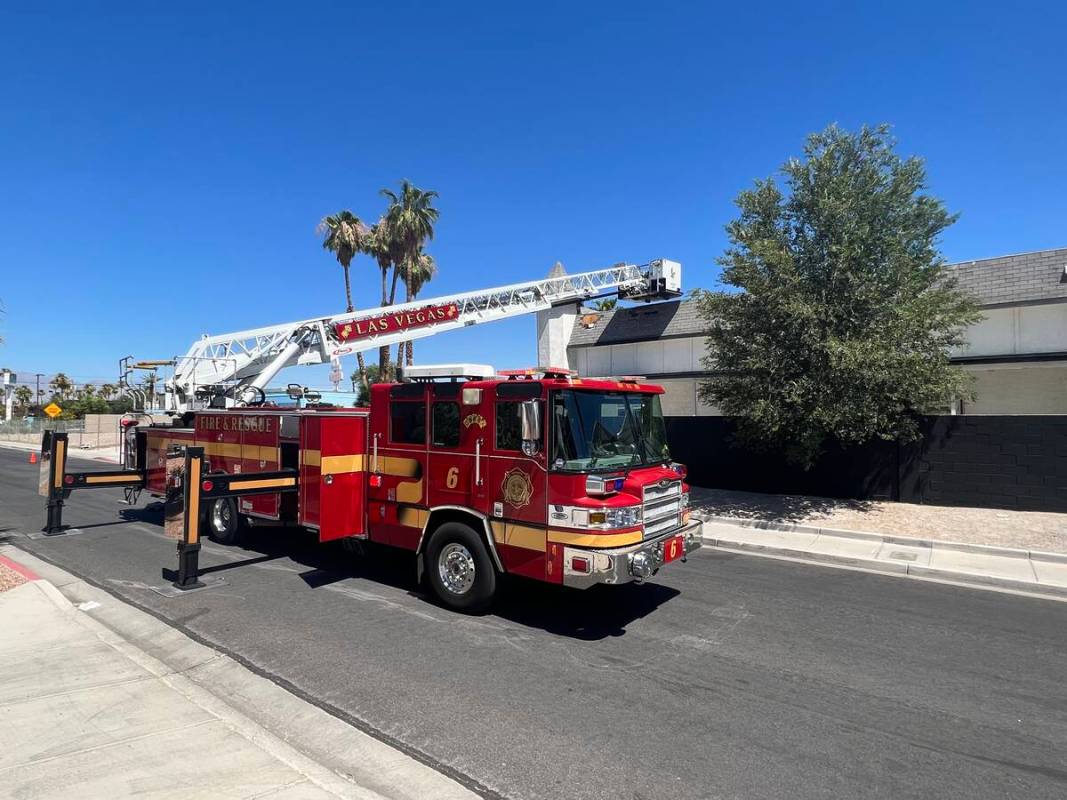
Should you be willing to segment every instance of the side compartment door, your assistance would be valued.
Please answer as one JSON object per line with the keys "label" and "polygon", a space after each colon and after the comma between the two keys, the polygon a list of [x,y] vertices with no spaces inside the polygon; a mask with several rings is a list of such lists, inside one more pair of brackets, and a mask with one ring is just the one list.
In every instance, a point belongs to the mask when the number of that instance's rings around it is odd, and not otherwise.
{"label": "side compartment door", "polygon": [[351,536],[364,536],[366,532],[366,466],[367,418],[363,415],[343,415],[303,416],[300,422],[301,443],[300,454],[300,504],[299,519],[301,524],[318,529],[320,542]]}
{"label": "side compartment door", "polygon": [[[265,414],[261,416],[247,418],[241,432],[242,474],[274,471],[279,469],[280,460],[279,437],[279,425],[280,419],[279,415]],[[239,498],[239,510],[243,513],[248,513],[276,520],[279,515],[280,494],[268,494]]]}

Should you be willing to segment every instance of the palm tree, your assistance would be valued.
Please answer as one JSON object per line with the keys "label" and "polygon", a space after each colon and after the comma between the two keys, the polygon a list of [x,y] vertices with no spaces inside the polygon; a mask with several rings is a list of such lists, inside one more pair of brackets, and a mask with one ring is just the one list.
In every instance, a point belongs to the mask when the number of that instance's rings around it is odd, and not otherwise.
{"label": "palm tree", "polygon": [[104,383],[99,388],[98,393],[101,398],[106,401],[110,400],[110,398],[114,396],[117,390],[115,386],[109,383]]}
{"label": "palm tree", "polygon": [[91,399],[94,395],[96,390],[94,384],[85,384],[82,389],[82,397],[85,399]]}
{"label": "palm tree", "polygon": [[592,306],[595,311],[604,312],[614,310],[617,306],[618,302],[618,298],[606,298],[594,302]]}
{"label": "palm tree", "polygon": [[[376,260],[381,274],[381,307],[392,304],[396,286],[397,264],[401,257],[397,241],[387,217],[383,216],[371,229],[365,240],[364,251]],[[390,370],[389,345],[379,347],[379,375],[389,376]],[[388,272],[393,268],[393,284],[391,293],[387,291]]]}
{"label": "palm tree", "polygon": [[[324,249],[334,253],[337,261],[342,267],[344,276],[347,311],[351,313],[354,309],[351,295],[350,266],[355,256],[364,249],[369,230],[359,218],[346,209],[322,219],[317,229],[318,233],[324,237],[322,245]],[[357,359],[360,373],[365,374],[365,365],[362,351],[357,351]]]}
{"label": "palm tree", "polygon": [[27,386],[21,385],[16,388],[14,393],[17,404],[23,409],[27,409],[33,397],[33,391]]}
{"label": "palm tree", "polygon": [[71,381],[64,373],[60,372],[54,376],[54,377],[48,384],[55,394],[64,399],[72,387]]}
{"label": "palm tree", "polygon": [[[439,218],[439,211],[433,205],[433,200],[438,197],[438,192],[421,190],[405,179],[402,183],[399,195],[388,189],[382,189],[381,194],[390,200],[390,206],[385,215],[392,230],[392,234],[397,246],[397,254],[400,258],[406,290],[406,303],[413,299],[412,289],[415,283],[412,273],[417,269],[419,257],[426,242],[433,239],[435,225]],[[408,364],[412,358],[412,348],[408,342]]]}
{"label": "palm tree", "polygon": [[[414,267],[404,282],[410,299],[414,300],[421,291],[426,283],[433,279],[437,273],[437,268],[435,260],[431,255],[420,252],[414,263]],[[398,348],[397,364],[400,364],[401,348],[406,347],[406,358],[405,363],[410,367],[413,363],[413,341],[401,342]]]}

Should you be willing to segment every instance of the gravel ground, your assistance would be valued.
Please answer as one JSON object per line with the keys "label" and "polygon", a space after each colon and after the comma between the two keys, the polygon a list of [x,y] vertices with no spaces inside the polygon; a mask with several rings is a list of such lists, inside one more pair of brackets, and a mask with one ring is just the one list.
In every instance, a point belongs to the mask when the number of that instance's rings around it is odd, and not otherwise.
{"label": "gravel ground", "polygon": [[877,501],[848,500],[808,496],[764,494],[693,487],[691,496],[694,507],[711,514],[749,519],[788,522],[938,540],[1019,548],[1052,552],[1067,552],[1067,514],[964,507],[950,507]]}
{"label": "gravel ground", "polygon": [[0,562],[0,593],[16,587],[26,582],[27,579],[19,573]]}

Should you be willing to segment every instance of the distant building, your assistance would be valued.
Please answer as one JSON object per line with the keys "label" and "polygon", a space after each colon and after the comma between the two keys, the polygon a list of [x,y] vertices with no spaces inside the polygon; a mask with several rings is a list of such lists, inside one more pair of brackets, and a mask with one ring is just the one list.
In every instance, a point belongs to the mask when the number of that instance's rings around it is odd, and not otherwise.
{"label": "distant building", "polygon": [[[952,360],[975,376],[976,401],[962,404],[960,411],[967,414],[1067,414],[1067,248],[956,263],[949,267],[962,288],[976,296],[986,318],[968,330],[966,346],[952,354]],[[542,364],[559,365],[563,360],[581,375],[592,376],[635,374],[646,376],[665,386],[664,411],[669,416],[716,415],[718,410],[700,401],[696,387],[705,374],[701,361],[706,348],[702,322],[694,302],[682,300],[616,309],[604,313],[565,307],[541,313],[538,319],[538,355]]]}

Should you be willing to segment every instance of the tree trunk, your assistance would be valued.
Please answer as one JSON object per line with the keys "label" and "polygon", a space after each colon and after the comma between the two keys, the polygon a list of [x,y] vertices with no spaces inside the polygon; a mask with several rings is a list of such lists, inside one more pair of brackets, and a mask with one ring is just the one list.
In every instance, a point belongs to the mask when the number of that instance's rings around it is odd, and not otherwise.
{"label": "tree trunk", "polygon": [[345,286],[345,293],[347,305],[347,312],[352,312],[354,309],[351,294],[351,290],[349,269],[349,265],[342,264],[343,269]]}
{"label": "tree trunk", "polygon": [[388,304],[392,305],[395,301],[396,292],[399,275],[399,267],[395,265],[392,278]]}
{"label": "tree trunk", "polygon": [[[390,367],[389,346],[383,346],[379,348],[379,376],[381,381],[388,381],[390,378]],[[381,277],[381,306],[384,307],[389,304],[387,289],[387,281],[388,265],[380,265]]]}
{"label": "tree trunk", "polygon": [[364,357],[362,351],[357,351],[356,355],[357,359],[359,373],[361,382],[366,386],[367,380],[367,375]]}

